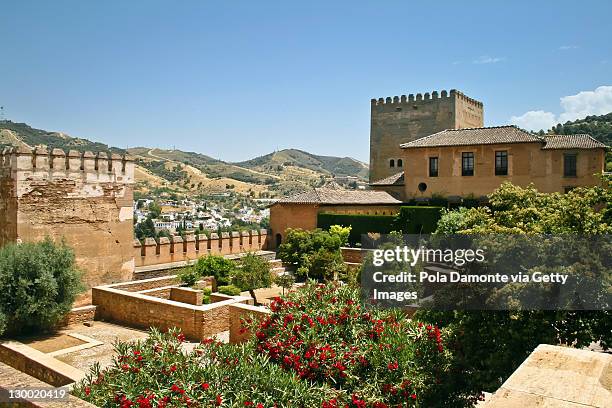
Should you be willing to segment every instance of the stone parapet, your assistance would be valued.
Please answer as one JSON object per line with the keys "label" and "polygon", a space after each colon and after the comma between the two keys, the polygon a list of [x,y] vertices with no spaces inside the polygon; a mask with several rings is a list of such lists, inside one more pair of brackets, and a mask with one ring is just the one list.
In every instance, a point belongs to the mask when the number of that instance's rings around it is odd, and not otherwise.
{"label": "stone parapet", "polygon": [[265,250],[269,247],[268,230],[259,230],[225,233],[220,234],[211,233],[209,238],[205,235],[188,235],[183,238],[174,235],[171,240],[165,237],[160,237],[157,242],[152,238],[147,238],[143,241],[134,240],[134,252],[135,266],[138,267],[194,260],[207,255],[228,255]]}

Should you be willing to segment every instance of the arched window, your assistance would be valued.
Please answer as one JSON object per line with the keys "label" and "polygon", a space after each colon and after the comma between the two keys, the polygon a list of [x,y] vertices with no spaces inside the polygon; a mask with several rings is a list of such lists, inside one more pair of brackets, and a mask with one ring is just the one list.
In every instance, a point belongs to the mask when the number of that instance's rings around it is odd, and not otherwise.
{"label": "arched window", "polygon": [[402,167],[403,165],[403,161],[402,159],[398,159],[397,161],[397,165],[398,167]]}
{"label": "arched window", "polygon": [[389,164],[389,165],[391,168],[395,167],[395,161],[394,159],[390,159]]}

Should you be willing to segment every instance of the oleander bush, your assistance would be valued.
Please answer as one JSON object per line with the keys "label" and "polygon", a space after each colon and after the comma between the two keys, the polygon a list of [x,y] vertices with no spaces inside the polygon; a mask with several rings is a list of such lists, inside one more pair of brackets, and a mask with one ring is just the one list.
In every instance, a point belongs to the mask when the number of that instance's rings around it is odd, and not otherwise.
{"label": "oleander bush", "polygon": [[245,320],[245,328],[255,335],[244,345],[226,345],[208,339],[188,353],[180,346],[185,337],[177,331],[162,334],[154,330],[145,341],[116,344],[118,356],[108,369],[93,368],[91,372],[73,391],[76,395],[98,406],[113,407],[148,406],[235,407],[321,407],[325,408],[446,407],[472,407],[480,392],[461,387],[461,374],[455,371],[454,351],[446,339],[452,334],[433,325],[409,320],[397,311],[366,309],[359,303],[359,290],[335,284],[318,285],[312,284],[272,303],[272,313],[262,321]]}
{"label": "oleander bush", "polygon": [[76,269],[73,250],[63,243],[56,243],[49,238],[37,243],[8,244],[0,249],[0,335],[3,327],[8,334],[22,334],[47,330],[52,328],[61,321],[70,310],[76,297],[83,289],[81,282],[81,273]]}
{"label": "oleander bush", "polygon": [[453,352],[444,341],[451,334],[431,324],[412,321],[396,310],[383,310],[364,308],[360,302],[358,289],[333,283],[326,285],[311,284],[304,289],[292,292],[284,299],[275,299],[271,305],[272,313],[260,323],[251,323],[251,331],[255,332],[256,351],[265,355],[288,371],[296,373],[301,379],[321,386],[326,385],[342,392],[342,397],[323,406],[389,407],[402,406],[437,407],[444,406],[470,406],[479,397],[479,393],[458,387],[457,376],[454,371]]}
{"label": "oleander bush", "polygon": [[131,407],[248,407],[257,408],[279,406],[289,406],[287,401],[295,401],[294,407],[315,407],[321,405],[321,401],[333,398],[338,392],[326,386],[313,386],[275,364],[271,364],[267,357],[254,352],[252,343],[237,345],[222,344],[214,340],[206,340],[187,353],[181,346],[185,337],[177,330],[161,333],[152,329],[148,338],[143,341],[117,343],[115,347],[117,356],[110,367],[103,370],[96,364],[85,379],[75,386],[73,394],[97,406],[126,408]]}

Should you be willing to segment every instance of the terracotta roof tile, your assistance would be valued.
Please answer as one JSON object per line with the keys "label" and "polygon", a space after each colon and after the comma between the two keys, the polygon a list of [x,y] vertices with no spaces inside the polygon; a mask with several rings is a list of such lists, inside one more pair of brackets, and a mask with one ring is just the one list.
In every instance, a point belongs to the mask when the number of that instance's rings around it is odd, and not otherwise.
{"label": "terracotta roof tile", "polygon": [[365,190],[357,190],[333,189],[322,187],[280,199],[277,203],[315,204],[401,204],[401,201],[394,198],[388,193],[383,191]]}
{"label": "terracotta roof tile", "polygon": [[587,134],[573,134],[571,135],[548,135],[544,136],[545,144],[542,149],[552,150],[550,149],[587,149],[606,148],[606,145],[598,141],[589,135]]}
{"label": "terracotta roof tile", "polygon": [[518,128],[513,125],[503,126],[475,128],[453,129],[446,130],[406,143],[400,145],[401,148],[435,147],[476,145],[487,144],[497,144],[516,143],[535,142],[542,143],[543,139]]}
{"label": "terracotta roof tile", "polygon": [[379,180],[374,182],[370,183],[370,185],[375,186],[382,186],[397,185],[399,186],[404,185],[404,173],[403,171],[398,173]]}

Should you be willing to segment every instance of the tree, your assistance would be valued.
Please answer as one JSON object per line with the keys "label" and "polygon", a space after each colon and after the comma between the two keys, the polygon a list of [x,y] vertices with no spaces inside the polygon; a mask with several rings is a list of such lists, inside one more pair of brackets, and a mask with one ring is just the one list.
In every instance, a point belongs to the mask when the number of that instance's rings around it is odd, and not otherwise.
{"label": "tree", "polygon": [[210,255],[199,258],[197,262],[193,265],[193,269],[200,277],[213,276],[215,279],[218,286],[230,284],[229,280],[231,275],[236,268],[236,264],[231,260],[227,259],[222,256],[214,255]]}
{"label": "tree", "polygon": [[[300,276],[310,276],[308,269],[314,265],[323,265],[318,261],[325,257],[324,252],[334,253],[335,260],[342,256],[340,248],[347,240],[350,229],[336,226],[331,226],[330,231],[325,231],[318,229],[307,231],[300,229],[288,229],[285,241],[280,246],[276,254],[285,262],[295,265]],[[319,270],[315,273],[319,277],[330,275]]]}
{"label": "tree", "polygon": [[[441,326],[450,328],[456,335],[454,342],[460,352],[456,355],[471,385],[487,391],[495,390],[509,376],[537,345],[542,343],[557,344],[561,343],[577,347],[583,347],[597,341],[605,350],[612,345],[612,314],[608,311],[535,310],[473,311],[422,311],[416,313],[416,318],[438,322]],[[444,211],[435,234],[481,234],[492,239],[499,236],[491,233],[528,235],[537,234],[557,234],[567,240],[578,234],[595,236],[612,232],[612,187],[609,179],[603,177],[601,187],[577,188],[566,194],[554,193],[548,194],[540,193],[532,187],[523,188],[506,183],[489,195],[489,205],[485,207]],[[586,269],[577,262],[572,267],[579,273],[592,271],[586,264]],[[560,251],[560,257],[577,257],[573,251]],[[583,255],[578,257],[587,263],[599,261]],[[505,256],[496,250],[494,256]],[[511,297],[517,293],[503,293]]]}
{"label": "tree", "polygon": [[75,265],[74,251],[63,243],[57,244],[48,238],[38,243],[8,244],[0,249],[0,330],[5,326],[7,333],[18,334],[50,329],[62,320],[71,309],[76,296],[82,291],[81,276]]}
{"label": "tree", "polygon": [[268,260],[253,253],[248,253],[241,259],[240,266],[232,273],[232,280],[234,285],[238,286],[241,290],[248,291],[253,299],[257,306],[258,302],[254,290],[264,287],[269,287],[272,282],[272,277]]}
{"label": "tree", "polygon": [[285,273],[278,275],[274,280],[277,285],[283,288],[283,293],[282,291],[283,297],[285,294],[285,290],[290,290],[295,282],[295,277],[289,273],[285,272]]}
{"label": "tree", "polygon": [[158,218],[161,214],[161,207],[155,202],[151,202],[148,207],[151,217],[152,218]]}

